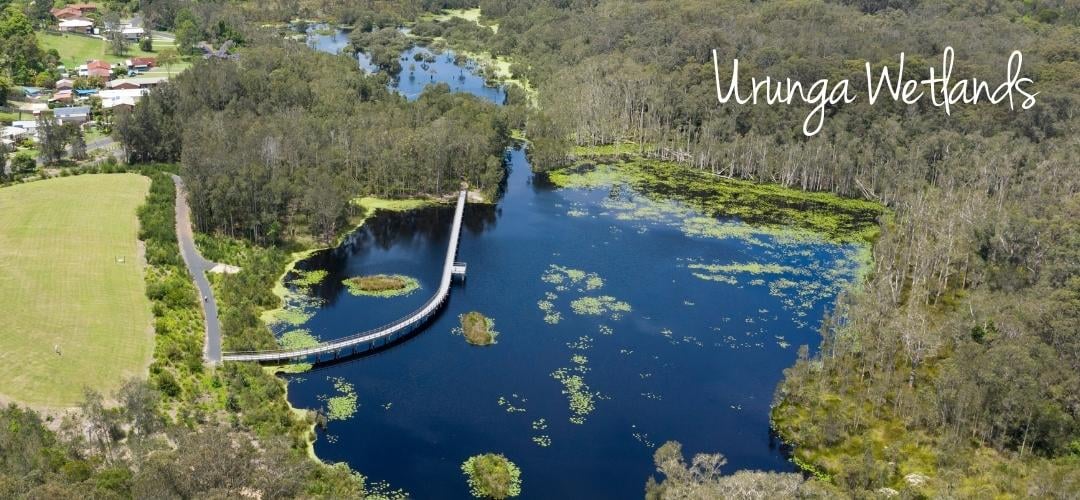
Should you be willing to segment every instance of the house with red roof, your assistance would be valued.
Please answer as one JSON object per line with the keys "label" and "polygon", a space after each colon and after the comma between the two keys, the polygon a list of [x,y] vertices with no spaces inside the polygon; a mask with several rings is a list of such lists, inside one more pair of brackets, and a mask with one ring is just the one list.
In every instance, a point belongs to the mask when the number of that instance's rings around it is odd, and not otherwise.
{"label": "house with red roof", "polygon": [[73,4],[65,6],[61,8],[56,8],[50,9],[50,13],[56,18],[62,20],[77,18],[84,18],[87,13],[97,11],[97,7],[95,5],[83,3],[84,4]]}
{"label": "house with red roof", "polygon": [[112,65],[107,62],[99,60],[90,60],[87,64],[83,65],[78,68],[78,76],[90,76],[99,77],[106,81],[112,78]]}
{"label": "house with red roof", "polygon": [[156,60],[150,57],[134,57],[127,60],[126,65],[129,70],[141,72],[147,71],[155,66]]}

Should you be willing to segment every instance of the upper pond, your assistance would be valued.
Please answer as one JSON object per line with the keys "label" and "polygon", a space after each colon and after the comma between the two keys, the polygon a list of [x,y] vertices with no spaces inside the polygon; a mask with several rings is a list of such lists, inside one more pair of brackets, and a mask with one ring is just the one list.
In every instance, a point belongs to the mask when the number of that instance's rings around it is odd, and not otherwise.
{"label": "upper pond", "polygon": [[[437,53],[425,47],[415,46],[403,52],[400,57],[401,72],[392,84],[393,88],[410,100],[416,100],[427,85],[435,83],[446,83],[452,91],[470,93],[501,105],[505,99],[505,89],[499,86],[489,86],[480,74],[473,62],[464,59],[460,60],[453,51],[445,50]],[[346,50],[349,44],[348,32],[337,28],[329,28],[326,24],[310,25],[306,32],[308,45],[316,50],[336,54]],[[367,55],[361,52],[357,56],[360,67],[369,72],[377,72],[378,68],[373,64]]]}
{"label": "upper pond", "polygon": [[[653,468],[654,448],[668,440],[682,441],[685,453],[720,452],[728,456],[727,472],[748,468],[781,471],[794,470],[770,432],[768,414],[773,391],[801,344],[818,345],[816,328],[835,295],[858,272],[859,247],[758,229],[734,220],[712,219],[705,225],[688,206],[634,190],[617,179],[593,189],[559,189],[531,171],[522,147],[507,151],[508,178],[505,192],[496,205],[468,205],[458,258],[468,263],[468,280],[454,287],[445,310],[417,335],[375,354],[324,366],[289,379],[289,399],[297,408],[328,408],[331,398],[355,394],[358,408],[348,419],[331,421],[314,446],[320,459],[346,462],[375,481],[385,481],[417,498],[469,498],[460,465],[468,456],[486,452],[503,453],[521,468],[524,498],[638,498]],[[453,208],[443,205],[404,212],[379,212],[336,249],[322,251],[297,265],[299,270],[326,270],[329,275],[305,295],[310,318],[300,326],[325,341],[393,321],[418,307],[436,290]],[[422,287],[407,297],[387,298],[353,296],[340,282],[348,277],[380,273],[409,275]],[[475,348],[455,332],[459,315],[477,309],[495,320],[497,344]],[[438,70],[436,81],[456,78],[452,71]]]}

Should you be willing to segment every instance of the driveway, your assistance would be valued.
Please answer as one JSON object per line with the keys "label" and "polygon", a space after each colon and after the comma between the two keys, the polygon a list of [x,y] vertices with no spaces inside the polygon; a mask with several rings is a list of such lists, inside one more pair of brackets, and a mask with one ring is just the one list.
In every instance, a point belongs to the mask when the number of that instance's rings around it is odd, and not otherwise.
{"label": "driveway", "polygon": [[221,330],[216,302],[206,274],[208,270],[214,267],[215,263],[204,259],[198,251],[194,240],[194,236],[186,193],[182,179],[178,176],[171,175],[176,187],[176,200],[175,204],[177,237],[183,259],[193,280],[199,292],[204,313],[206,336],[204,355],[207,362],[213,364],[221,364]]}

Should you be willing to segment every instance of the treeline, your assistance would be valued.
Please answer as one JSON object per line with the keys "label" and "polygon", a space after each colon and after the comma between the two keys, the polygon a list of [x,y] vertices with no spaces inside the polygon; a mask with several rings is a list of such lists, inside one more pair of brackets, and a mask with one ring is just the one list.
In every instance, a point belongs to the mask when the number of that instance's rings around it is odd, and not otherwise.
{"label": "treeline", "polygon": [[158,407],[160,394],[143,381],[131,379],[110,397],[118,404],[106,404],[104,396],[88,389],[78,411],[64,416],[60,422],[48,422],[34,411],[10,405],[0,409],[0,498],[19,499],[233,498],[253,495],[270,499],[295,498],[362,498],[365,493],[364,479],[346,467],[322,465],[307,458],[303,451],[292,449],[286,440],[264,438],[255,443],[253,435],[241,429],[212,424],[196,429],[171,423]]}
{"label": "treeline", "polygon": [[182,161],[182,173],[188,184],[198,229],[268,244],[306,234],[327,242],[343,227],[352,208],[349,200],[362,193],[389,196],[441,195],[456,190],[463,179],[478,190],[493,194],[502,178],[502,159],[514,114],[472,96],[450,93],[446,86],[431,88],[413,103],[387,90],[385,76],[364,76],[353,59],[314,52],[302,44],[267,40],[245,50],[238,61],[204,60],[143,99],[130,114],[118,114],[113,129],[131,161]]}
{"label": "treeline", "polygon": [[[540,106],[526,124],[535,167],[545,169],[572,162],[571,147],[634,141],[644,155],[676,161],[711,173],[877,200],[892,208],[896,216],[884,221],[867,281],[841,298],[824,328],[825,340],[818,356],[805,352],[778,392],[774,419],[781,434],[796,445],[795,457],[837,494],[893,494],[990,497],[1001,494],[1068,497],[1080,482],[1080,244],[1076,237],[1080,215],[1080,139],[1079,11],[1069,2],[945,2],[792,0],[775,2],[481,0],[483,20],[499,26],[480,36],[475,27],[457,20],[422,29],[469,48],[513,57],[515,73],[539,88]],[[896,69],[900,52],[906,53],[905,73],[924,79],[949,44],[957,51],[954,79],[976,77],[996,84],[1003,81],[1010,51],[1024,51],[1023,75],[1033,79],[1038,103],[1031,111],[1010,111],[1006,105],[957,106],[950,117],[926,100],[912,107],[888,101],[869,106],[864,100],[829,108],[823,131],[811,139],[802,135],[801,124],[810,106],[718,105],[711,50],[717,49],[722,82],[738,57],[743,81],[755,77],[865,81],[863,61]]]}

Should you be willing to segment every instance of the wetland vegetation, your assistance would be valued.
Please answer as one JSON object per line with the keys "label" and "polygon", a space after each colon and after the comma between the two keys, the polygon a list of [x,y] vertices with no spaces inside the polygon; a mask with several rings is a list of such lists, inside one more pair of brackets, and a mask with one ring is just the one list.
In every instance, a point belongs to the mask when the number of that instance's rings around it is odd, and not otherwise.
{"label": "wetland vegetation", "polygon": [[378,274],[374,275],[352,277],[342,281],[352,295],[388,298],[411,294],[420,288],[419,282],[414,278],[408,276],[396,274]]}
{"label": "wetland vegetation", "polygon": [[494,328],[494,321],[481,313],[476,311],[470,311],[459,316],[460,326],[460,331],[467,342],[472,345],[483,346],[494,344],[499,333]]}
{"label": "wetland vegetation", "polygon": [[515,497],[521,495],[521,471],[516,465],[501,454],[487,453],[470,457],[461,465],[461,469],[466,476],[471,494],[477,498],[494,499],[503,499]]}

